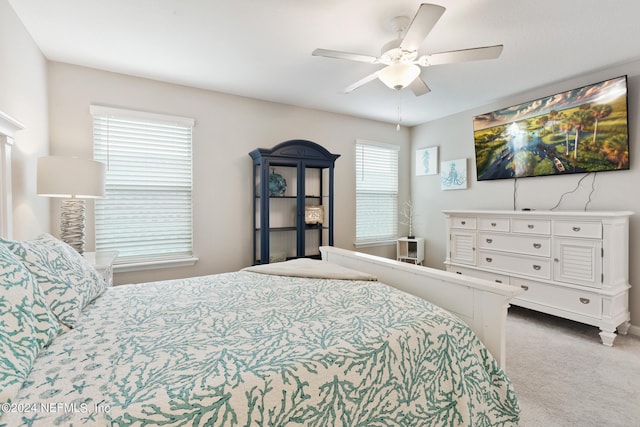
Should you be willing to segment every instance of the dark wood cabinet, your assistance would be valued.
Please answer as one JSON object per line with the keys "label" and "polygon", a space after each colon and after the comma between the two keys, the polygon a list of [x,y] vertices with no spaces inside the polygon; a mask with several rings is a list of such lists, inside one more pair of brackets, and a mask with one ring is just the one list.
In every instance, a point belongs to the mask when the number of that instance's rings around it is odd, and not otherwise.
{"label": "dark wood cabinet", "polygon": [[249,153],[253,161],[253,264],[260,264],[302,257],[320,257],[319,247],[323,245],[333,245],[334,203],[334,169],[335,161],[340,155],[331,153],[316,143],[305,140],[289,140],[281,143],[270,149],[256,149]]}

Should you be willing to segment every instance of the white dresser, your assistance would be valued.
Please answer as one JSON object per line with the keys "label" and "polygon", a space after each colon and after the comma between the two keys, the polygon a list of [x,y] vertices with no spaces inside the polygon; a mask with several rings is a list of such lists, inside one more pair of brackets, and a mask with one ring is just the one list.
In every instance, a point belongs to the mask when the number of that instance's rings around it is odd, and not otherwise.
{"label": "white dresser", "polygon": [[558,316],[598,327],[603,344],[611,346],[616,336],[615,331],[625,335],[630,325],[628,269],[629,262],[628,247],[629,211],[611,212],[549,211],[501,211],[445,210],[448,238],[445,264],[447,271],[469,275],[519,287],[526,291],[512,300],[512,304]]}

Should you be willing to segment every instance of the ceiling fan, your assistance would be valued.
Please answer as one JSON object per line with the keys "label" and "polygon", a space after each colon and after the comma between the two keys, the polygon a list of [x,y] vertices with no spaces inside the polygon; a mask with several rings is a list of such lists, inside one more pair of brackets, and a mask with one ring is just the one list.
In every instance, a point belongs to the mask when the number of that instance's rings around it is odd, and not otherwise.
{"label": "ceiling fan", "polygon": [[348,93],[377,78],[390,88],[398,90],[408,87],[417,96],[427,94],[431,90],[420,76],[421,67],[479,60],[494,59],[499,57],[504,45],[487,46],[429,54],[418,55],[418,49],[444,12],[445,8],[438,5],[422,3],[412,21],[407,16],[400,16],[392,19],[392,26],[398,34],[397,38],[383,45],[380,57],[323,49],[315,49],[311,55],[376,64],[384,64],[385,67],[367,76],[344,89],[343,93]]}

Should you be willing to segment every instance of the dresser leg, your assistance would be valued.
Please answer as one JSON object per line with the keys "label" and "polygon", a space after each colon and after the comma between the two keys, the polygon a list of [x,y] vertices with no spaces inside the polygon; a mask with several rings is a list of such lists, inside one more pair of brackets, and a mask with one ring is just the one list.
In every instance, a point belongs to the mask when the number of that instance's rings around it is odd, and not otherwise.
{"label": "dresser leg", "polygon": [[625,322],[618,326],[617,330],[619,334],[623,335],[627,335],[629,329],[631,325],[630,321],[625,321]]}
{"label": "dresser leg", "polygon": [[608,331],[601,329],[600,335],[602,342],[603,345],[609,346],[613,346],[613,343],[616,337],[615,330],[615,329],[612,331]]}

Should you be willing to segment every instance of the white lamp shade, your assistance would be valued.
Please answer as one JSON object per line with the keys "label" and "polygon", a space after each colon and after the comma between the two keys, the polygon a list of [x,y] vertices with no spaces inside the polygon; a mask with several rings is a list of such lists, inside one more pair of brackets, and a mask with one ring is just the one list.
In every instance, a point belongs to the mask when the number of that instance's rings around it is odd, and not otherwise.
{"label": "white lamp shade", "polygon": [[377,76],[384,84],[393,89],[399,90],[407,86],[416,78],[417,78],[421,71],[420,67],[414,64],[394,63],[378,71]]}
{"label": "white lamp shade", "polygon": [[37,168],[37,194],[42,196],[72,198],[103,198],[105,194],[105,180],[106,168],[104,164],[97,161],[74,157],[51,156],[39,158]]}

